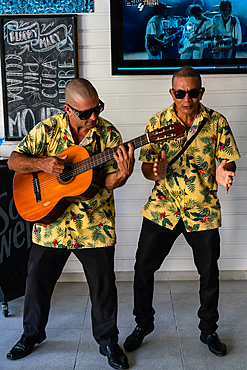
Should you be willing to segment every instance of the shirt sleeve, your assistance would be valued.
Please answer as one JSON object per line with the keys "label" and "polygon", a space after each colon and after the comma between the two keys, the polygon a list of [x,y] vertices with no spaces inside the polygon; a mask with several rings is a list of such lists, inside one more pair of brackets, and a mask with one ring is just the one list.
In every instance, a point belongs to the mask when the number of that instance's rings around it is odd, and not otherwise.
{"label": "shirt sleeve", "polygon": [[236,24],[235,28],[236,32],[235,36],[237,44],[241,44],[242,40],[242,31],[240,22],[238,18],[236,17],[235,16],[236,20]]}
{"label": "shirt sleeve", "polygon": [[148,24],[146,28],[146,35],[154,35],[155,37],[156,33],[156,27],[155,22],[152,22],[148,23]]}
{"label": "shirt sleeve", "polygon": [[35,155],[42,155],[44,152],[44,148],[46,144],[46,133],[45,128],[43,124],[43,122],[40,122],[32,129],[29,132],[16,147],[14,151],[21,153],[34,156]]}
{"label": "shirt sleeve", "polygon": [[[107,129],[108,130],[108,134],[106,142],[105,150],[121,145],[123,142],[122,137],[118,130],[113,125],[109,125]],[[111,173],[117,172],[119,170],[116,162],[114,158],[113,159],[105,163],[104,164],[102,170],[102,175],[105,176]]]}
{"label": "shirt sleeve", "polygon": [[231,162],[236,160],[240,158],[240,154],[232,132],[230,127],[226,119],[222,116],[219,119],[219,127],[217,141],[216,153],[216,157],[219,163],[221,163],[224,159],[228,161],[226,162]]}

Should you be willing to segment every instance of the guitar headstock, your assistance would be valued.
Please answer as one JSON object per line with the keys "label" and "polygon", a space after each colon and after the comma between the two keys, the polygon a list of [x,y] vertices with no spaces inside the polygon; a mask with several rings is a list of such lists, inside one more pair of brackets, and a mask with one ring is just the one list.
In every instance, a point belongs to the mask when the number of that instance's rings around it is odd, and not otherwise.
{"label": "guitar headstock", "polygon": [[149,141],[153,143],[156,143],[164,141],[168,141],[173,140],[180,137],[184,135],[185,130],[185,126],[177,122],[176,123],[157,129],[149,133],[148,132]]}

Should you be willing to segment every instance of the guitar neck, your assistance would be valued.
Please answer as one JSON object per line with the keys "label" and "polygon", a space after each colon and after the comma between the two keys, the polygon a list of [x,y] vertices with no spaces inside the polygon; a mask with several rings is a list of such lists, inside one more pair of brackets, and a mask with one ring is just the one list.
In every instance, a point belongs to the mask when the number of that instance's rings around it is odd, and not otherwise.
{"label": "guitar neck", "polygon": [[[75,176],[76,176],[91,169],[101,165],[109,161],[114,158],[113,157],[114,153],[116,153],[119,146],[117,146],[113,148],[110,148],[101,153],[96,154],[89,158],[73,164],[73,172]],[[147,134],[144,134],[136,138],[126,142],[122,144],[128,151],[128,143],[132,143],[134,147],[134,149],[136,149],[149,143],[149,139]]]}

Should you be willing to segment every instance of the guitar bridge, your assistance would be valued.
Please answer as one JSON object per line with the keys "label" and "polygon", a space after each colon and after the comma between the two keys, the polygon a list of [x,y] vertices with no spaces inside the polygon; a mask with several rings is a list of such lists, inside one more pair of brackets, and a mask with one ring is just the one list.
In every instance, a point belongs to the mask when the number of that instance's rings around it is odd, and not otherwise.
{"label": "guitar bridge", "polygon": [[36,201],[39,202],[41,201],[41,197],[40,186],[39,182],[38,175],[37,173],[33,173],[33,179],[32,181],[33,185],[33,189],[36,196]]}

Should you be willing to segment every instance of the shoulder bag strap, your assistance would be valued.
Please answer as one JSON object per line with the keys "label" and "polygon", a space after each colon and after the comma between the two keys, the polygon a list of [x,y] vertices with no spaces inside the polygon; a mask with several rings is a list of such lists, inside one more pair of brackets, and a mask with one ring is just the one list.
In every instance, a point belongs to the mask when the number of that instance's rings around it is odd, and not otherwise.
{"label": "shoulder bag strap", "polygon": [[[192,136],[191,137],[186,143],[179,153],[176,154],[168,164],[170,165],[168,166],[172,166],[175,161],[177,161],[182,154],[186,151],[189,146],[197,136],[206,123],[208,122],[209,118],[205,117],[204,118],[201,124],[198,128],[194,135]],[[210,119],[213,112],[212,108],[209,112],[210,117]]]}

